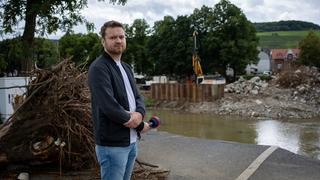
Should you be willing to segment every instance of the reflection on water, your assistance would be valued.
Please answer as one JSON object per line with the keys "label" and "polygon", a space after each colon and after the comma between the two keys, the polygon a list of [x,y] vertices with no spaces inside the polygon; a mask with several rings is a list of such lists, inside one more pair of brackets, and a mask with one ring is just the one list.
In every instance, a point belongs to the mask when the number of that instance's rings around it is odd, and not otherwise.
{"label": "reflection on water", "polygon": [[148,117],[154,114],[160,117],[162,123],[158,130],[181,135],[209,139],[214,139],[231,141],[263,145],[272,145],[281,147],[295,153],[301,154],[320,159],[320,120],[308,120],[290,121],[286,122],[274,120],[250,120],[235,116],[220,116],[209,114],[196,114],[184,112],[165,111],[157,110],[149,110],[146,117]]}
{"label": "reflection on water", "polygon": [[263,121],[259,121],[256,123],[256,127],[257,135],[256,140],[257,144],[264,145],[272,145],[281,147],[285,147],[289,151],[297,153],[299,148],[299,139],[297,138],[297,134],[299,134],[299,127],[294,125],[295,124],[286,124],[278,121],[272,120],[267,120]]}
{"label": "reflection on water", "polygon": [[257,137],[256,140],[257,144],[266,145],[273,145],[281,147],[295,153],[301,154],[309,156],[320,159],[320,142],[319,138],[320,134],[320,122],[315,120],[310,120],[306,122],[301,120],[298,122],[282,122],[274,120],[267,120],[263,121],[258,121],[256,124]]}

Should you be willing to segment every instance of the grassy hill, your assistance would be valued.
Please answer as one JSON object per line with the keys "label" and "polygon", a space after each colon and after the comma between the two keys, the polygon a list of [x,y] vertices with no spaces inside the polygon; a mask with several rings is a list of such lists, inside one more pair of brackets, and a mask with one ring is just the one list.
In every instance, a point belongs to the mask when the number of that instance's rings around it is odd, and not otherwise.
{"label": "grassy hill", "polygon": [[[307,35],[309,31],[275,31],[271,32],[257,32],[257,36],[259,39],[259,47],[276,48],[294,48],[298,47],[299,41],[303,39]],[[315,31],[320,38],[320,30],[316,30],[318,31]]]}

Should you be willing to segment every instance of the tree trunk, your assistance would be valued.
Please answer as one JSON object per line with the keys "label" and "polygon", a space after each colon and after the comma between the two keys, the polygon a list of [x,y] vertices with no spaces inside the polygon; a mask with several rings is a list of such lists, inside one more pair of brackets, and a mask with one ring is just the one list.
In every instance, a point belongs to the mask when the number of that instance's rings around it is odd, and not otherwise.
{"label": "tree trunk", "polygon": [[36,23],[37,10],[35,9],[33,5],[35,4],[36,0],[27,0],[26,10],[25,19],[25,26],[22,38],[23,44],[23,51],[25,59],[22,63],[22,68],[21,73],[26,75],[30,74],[31,71],[33,66],[32,60],[33,58],[33,46],[34,38]]}

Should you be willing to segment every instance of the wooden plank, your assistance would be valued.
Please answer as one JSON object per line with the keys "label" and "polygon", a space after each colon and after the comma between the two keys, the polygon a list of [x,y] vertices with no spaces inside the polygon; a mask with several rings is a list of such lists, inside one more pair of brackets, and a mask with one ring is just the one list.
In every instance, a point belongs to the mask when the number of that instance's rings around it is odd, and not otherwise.
{"label": "wooden plank", "polygon": [[156,100],[182,101],[195,102],[209,101],[213,101],[220,98],[224,96],[224,84],[217,85],[203,84],[195,85],[197,84],[182,84],[176,83],[170,84],[158,83],[156,84],[152,84],[151,87],[151,97]]}
{"label": "wooden plank", "polygon": [[196,102],[197,98],[196,100],[197,94],[196,95],[197,91],[197,86],[198,85],[194,84],[192,86],[192,95],[191,93],[192,97],[192,102]]}

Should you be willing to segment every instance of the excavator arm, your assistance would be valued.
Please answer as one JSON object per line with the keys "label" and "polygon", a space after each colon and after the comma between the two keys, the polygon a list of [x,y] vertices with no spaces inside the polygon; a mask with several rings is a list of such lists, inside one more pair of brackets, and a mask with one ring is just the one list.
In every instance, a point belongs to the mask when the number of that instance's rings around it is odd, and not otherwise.
{"label": "excavator arm", "polygon": [[202,68],[200,64],[199,57],[197,55],[193,55],[192,59],[192,63],[194,72],[196,75],[197,76],[203,76]]}
{"label": "excavator arm", "polygon": [[194,72],[196,76],[196,83],[199,84],[203,81],[204,78],[202,68],[200,63],[200,59],[197,53],[197,44],[196,39],[197,33],[195,30],[193,33],[193,48],[192,63]]}

